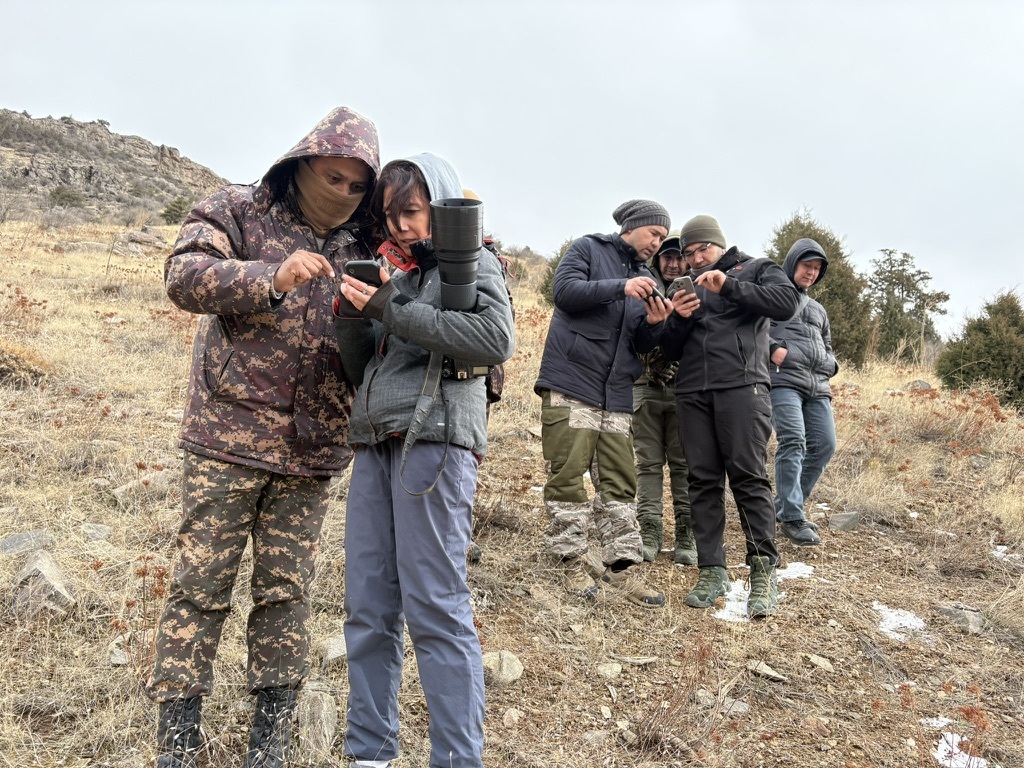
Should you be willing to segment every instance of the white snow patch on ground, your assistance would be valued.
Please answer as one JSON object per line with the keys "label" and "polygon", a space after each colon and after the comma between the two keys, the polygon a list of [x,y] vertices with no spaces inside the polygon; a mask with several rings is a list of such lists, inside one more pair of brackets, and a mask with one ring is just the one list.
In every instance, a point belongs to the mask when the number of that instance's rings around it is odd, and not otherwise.
{"label": "white snow patch on ground", "polygon": [[925,621],[909,610],[891,608],[876,600],[872,605],[873,609],[881,615],[880,630],[887,636],[896,641],[905,642],[913,632],[922,633],[925,627]]}

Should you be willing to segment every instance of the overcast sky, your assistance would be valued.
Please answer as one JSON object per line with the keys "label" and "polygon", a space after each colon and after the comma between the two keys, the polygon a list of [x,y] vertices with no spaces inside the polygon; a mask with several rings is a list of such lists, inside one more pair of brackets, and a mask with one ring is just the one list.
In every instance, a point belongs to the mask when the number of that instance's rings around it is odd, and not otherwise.
{"label": "overcast sky", "polygon": [[346,105],[372,118],[379,128],[383,161],[422,151],[440,153],[486,202],[487,228],[503,241],[551,254],[567,236],[616,231],[610,212],[625,199],[650,197],[669,208],[675,228],[699,212],[718,217],[729,244],[760,256],[774,228],[802,207],[843,238],[857,268],[866,273],[882,247],[908,252],[952,298],[937,326],[947,336],[1001,289],[1024,291],[1024,259],[1015,229],[1024,207],[1024,2],[1013,0],[652,1],[464,0],[307,0],[72,2],[0,0],[5,31],[0,53],[0,105],[33,115],[107,120],[112,131],[171,146],[233,182],[253,182],[335,105]]}

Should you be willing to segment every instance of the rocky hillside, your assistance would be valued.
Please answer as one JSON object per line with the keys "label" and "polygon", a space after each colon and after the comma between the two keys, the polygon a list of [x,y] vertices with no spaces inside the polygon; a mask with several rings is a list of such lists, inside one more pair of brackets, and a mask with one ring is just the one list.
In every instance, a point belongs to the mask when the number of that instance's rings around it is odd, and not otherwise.
{"label": "rocky hillside", "polygon": [[153,218],[176,197],[183,197],[192,203],[227,182],[207,168],[181,156],[177,149],[164,145],[155,145],[140,137],[120,135],[110,131],[106,121],[80,122],[70,117],[52,118],[33,118],[26,114],[0,108],[0,220],[19,218],[43,218],[56,210],[72,212],[82,220],[109,220],[127,224],[142,224]]}

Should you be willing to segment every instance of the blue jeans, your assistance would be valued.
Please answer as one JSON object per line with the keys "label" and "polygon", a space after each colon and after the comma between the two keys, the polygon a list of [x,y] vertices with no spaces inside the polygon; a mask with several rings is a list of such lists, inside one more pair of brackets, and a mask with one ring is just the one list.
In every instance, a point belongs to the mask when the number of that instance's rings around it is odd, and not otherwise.
{"label": "blue jeans", "polygon": [[778,443],[775,461],[775,512],[779,522],[791,522],[804,519],[804,505],[835,451],[836,438],[830,398],[806,396],[794,388],[780,387],[771,390],[772,420]]}

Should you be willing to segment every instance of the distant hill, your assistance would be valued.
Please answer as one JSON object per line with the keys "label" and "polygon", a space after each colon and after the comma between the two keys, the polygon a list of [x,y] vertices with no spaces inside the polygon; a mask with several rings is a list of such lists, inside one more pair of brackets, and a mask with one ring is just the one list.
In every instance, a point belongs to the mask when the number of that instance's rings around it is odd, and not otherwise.
{"label": "distant hill", "polygon": [[157,222],[158,213],[179,196],[193,203],[228,182],[205,167],[181,155],[177,149],[164,145],[156,145],[137,136],[126,136],[111,132],[106,121],[81,122],[69,117],[34,118],[26,113],[0,109],[0,219],[44,217],[56,210],[86,220],[104,220],[130,224]]}

